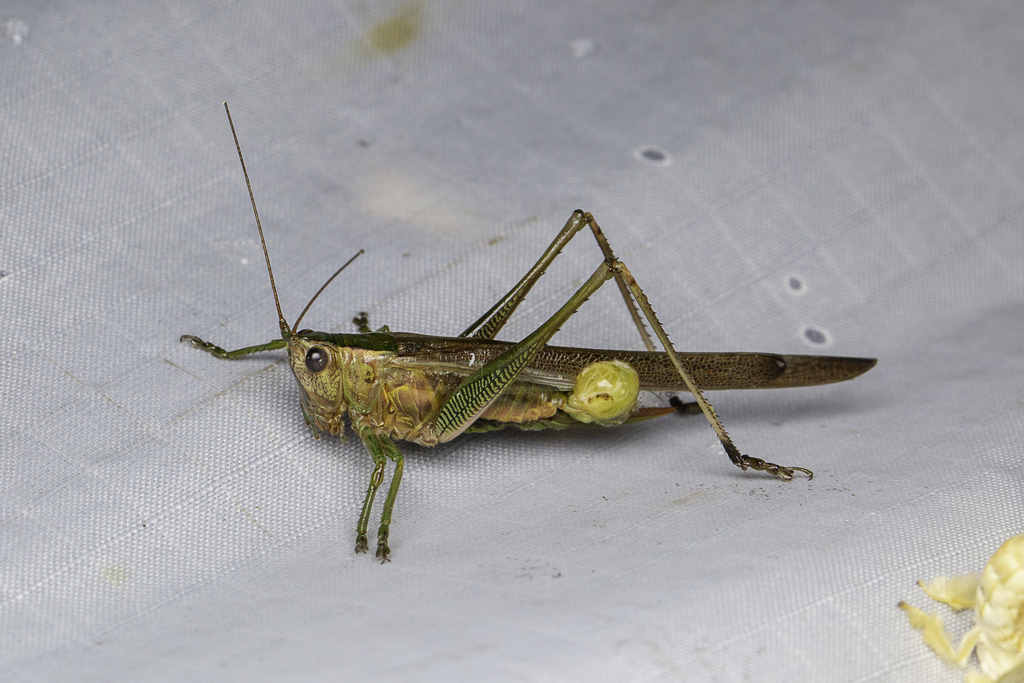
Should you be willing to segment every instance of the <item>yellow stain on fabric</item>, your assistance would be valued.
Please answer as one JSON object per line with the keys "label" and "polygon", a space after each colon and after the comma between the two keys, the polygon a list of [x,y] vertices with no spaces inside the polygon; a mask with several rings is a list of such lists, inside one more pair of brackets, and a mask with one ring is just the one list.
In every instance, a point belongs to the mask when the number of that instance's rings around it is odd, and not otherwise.
{"label": "yellow stain on fabric", "polygon": [[423,24],[421,3],[416,2],[403,4],[393,16],[378,23],[370,29],[366,36],[366,40],[372,48],[384,54],[389,55],[404,49],[413,43],[422,31]]}
{"label": "yellow stain on fabric", "polygon": [[424,4],[421,0],[414,0],[401,4],[386,16],[375,22],[360,36],[349,41],[344,45],[328,60],[328,72],[333,76],[348,75],[382,58],[398,54],[412,46],[423,34],[426,23]]}
{"label": "yellow stain on fabric", "polygon": [[102,575],[109,583],[118,588],[122,588],[126,585],[130,578],[130,573],[128,569],[124,567],[116,565],[106,566],[102,571]]}

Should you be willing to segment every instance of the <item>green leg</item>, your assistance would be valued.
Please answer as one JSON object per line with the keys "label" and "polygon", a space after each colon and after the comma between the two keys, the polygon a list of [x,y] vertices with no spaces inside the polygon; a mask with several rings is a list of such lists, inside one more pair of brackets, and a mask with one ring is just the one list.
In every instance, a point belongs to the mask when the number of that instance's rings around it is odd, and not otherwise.
{"label": "green leg", "polygon": [[368,548],[367,532],[369,519],[375,496],[383,480],[386,461],[389,459],[395,462],[395,469],[385,501],[378,533],[376,557],[383,562],[389,561],[390,550],[388,546],[389,532],[394,506],[404,470],[404,458],[394,442],[386,436],[374,434],[371,428],[362,428],[360,435],[375,464],[357,527],[356,552],[365,552]]}
{"label": "green leg", "polygon": [[[368,333],[375,332],[369,326],[368,312],[360,312],[358,316],[353,318],[352,321],[357,327],[360,333]],[[390,333],[390,328],[386,325],[374,330],[377,332],[386,333]]]}
{"label": "green leg", "polygon": [[467,377],[449,396],[441,408],[435,421],[435,432],[440,442],[450,441],[467,429],[506,388],[514,382],[524,368],[540,352],[555,333],[604,282],[614,276],[612,269],[614,261],[606,259],[564,306],[530,335]]}
{"label": "green leg", "polygon": [[615,277],[648,348],[654,348],[633,305],[635,301],[668,354],[684,383],[717,434],[731,461],[743,470],[755,469],[789,481],[797,470],[813,477],[812,471],[798,467],[786,467],[742,454],[731,440],[714,410],[681,362],[665,331],[645,295],[625,265],[613,256],[609,245],[590,215],[577,211],[531,271],[494,307],[463,334],[490,338],[505,322],[532,286],[569,240],[584,225],[591,225],[602,251],[608,256],[591,277],[558,312],[525,339],[466,378],[446,400],[434,425],[439,441],[448,441],[465,431],[507,387],[513,383],[521,372],[557,331],[578,309],[580,305],[609,279]]}
{"label": "green leg", "polygon": [[358,316],[353,318],[352,322],[356,325],[360,333],[368,333],[373,332],[369,326],[368,314],[365,312],[360,312]]}
{"label": "green leg", "polygon": [[230,351],[224,349],[191,335],[181,335],[179,342],[189,341],[193,347],[205,351],[218,358],[229,360],[235,360],[254,353],[285,348],[288,343],[283,339],[276,339],[270,342],[263,344]]}
{"label": "green leg", "polygon": [[[605,258],[616,259],[603,233],[591,214],[577,209],[537,262],[516,285],[479,319],[458,336],[464,337],[469,336],[479,338],[492,339],[508,320],[521,302],[570,240],[585,227],[590,228]],[[617,284],[633,320],[647,349],[651,352],[655,350],[638,311],[621,276],[616,275]],[[359,324],[361,320],[357,318],[353,321]]]}
{"label": "green leg", "polygon": [[[568,242],[585,226],[589,226],[605,258],[617,260],[605,235],[591,214],[577,209],[566,224],[530,271],[484,315],[459,335],[492,339],[504,325],[521,302]],[[616,283],[634,323],[647,350],[652,352],[656,350],[638,309],[621,274],[615,273]],[[695,402],[684,403],[674,394],[668,393],[669,403],[682,414],[700,413],[699,405]],[[360,331],[370,332],[365,312],[352,321],[360,327]]]}
{"label": "green leg", "polygon": [[566,245],[586,224],[588,214],[576,210],[537,262],[516,285],[481,317],[459,335],[461,337],[474,337],[486,339],[493,339],[495,335],[503,326],[537,281]]}
{"label": "green leg", "polygon": [[383,563],[389,561],[390,550],[388,546],[389,532],[393,509],[401,481],[404,469],[404,458],[398,448],[389,437],[380,436],[381,443],[388,458],[395,462],[395,468],[385,501],[378,533],[378,542],[376,556]]}
{"label": "green leg", "polygon": [[[620,273],[615,272],[616,283],[630,313],[632,319],[648,351],[655,353],[656,349],[644,325],[640,314],[636,306],[625,281]],[[586,212],[585,216],[596,240],[605,258],[618,261],[602,231],[591,214]]]}
{"label": "green leg", "polygon": [[374,463],[374,467],[357,526],[356,553],[365,552],[368,548],[367,532],[369,518],[376,493],[383,481],[387,458],[381,445],[380,438],[368,428],[364,428],[359,434]]}
{"label": "green leg", "polygon": [[[643,320],[626,283],[621,273],[616,273],[616,283],[629,311],[631,317],[637,329],[646,348],[650,352],[655,352],[656,349],[644,325]],[[669,404],[681,414],[696,414],[702,412],[700,405],[697,401],[684,403],[676,394],[669,392],[667,395]],[[603,232],[590,214],[586,214],[590,219],[590,226],[595,238],[605,257],[617,260]]]}
{"label": "green leg", "polygon": [[711,405],[685,369],[646,296],[624,264],[616,261],[613,267],[620,275],[659,339],[687,387],[717,434],[731,461],[743,470],[750,469],[762,471],[785,480],[791,480],[797,470],[813,478],[813,474],[810,470],[800,467],[785,467],[756,458],[742,454],[732,441]]}

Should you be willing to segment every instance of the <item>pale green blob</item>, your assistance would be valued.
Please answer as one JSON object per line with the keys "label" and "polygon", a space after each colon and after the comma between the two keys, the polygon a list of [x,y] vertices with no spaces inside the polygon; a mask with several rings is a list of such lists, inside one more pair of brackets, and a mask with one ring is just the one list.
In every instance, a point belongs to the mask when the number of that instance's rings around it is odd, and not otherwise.
{"label": "pale green blob", "polygon": [[630,364],[617,360],[592,362],[577,375],[573,391],[567,400],[563,410],[579,422],[603,425],[613,425],[620,424],[628,418],[636,406],[639,390],[639,379],[637,371]]}

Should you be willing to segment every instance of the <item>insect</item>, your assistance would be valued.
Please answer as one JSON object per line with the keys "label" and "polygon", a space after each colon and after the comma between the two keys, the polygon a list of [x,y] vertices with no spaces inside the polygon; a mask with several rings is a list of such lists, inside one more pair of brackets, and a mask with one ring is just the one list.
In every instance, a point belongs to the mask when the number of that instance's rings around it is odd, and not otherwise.
{"label": "insect", "polygon": [[973,573],[946,578],[940,577],[928,583],[917,582],[928,596],[957,610],[974,609],[976,623],[963,637],[955,649],[938,613],[928,614],[902,601],[897,606],[907,612],[911,625],[922,632],[925,642],[942,658],[965,667],[972,652],[977,651],[981,672],[969,671],[964,678],[967,683],[982,683],[1018,681],[1024,680],[1024,533],[1010,538],[992,555],[981,574]]}
{"label": "insect", "polygon": [[[372,507],[389,459],[395,466],[378,527],[376,557],[388,562],[391,517],[404,469],[404,458],[393,440],[405,440],[429,447],[464,434],[513,427],[526,430],[556,429],[575,425],[608,426],[638,422],[675,412],[704,412],[733,464],[743,469],[759,470],[789,481],[797,471],[812,477],[810,469],[782,466],[740,453],[700,389],[771,388],[809,386],[851,379],[874,367],[875,359],[745,353],[677,353],[644,294],[624,264],[618,260],[591,214],[576,210],[537,262],[506,295],[457,337],[439,337],[390,331],[386,326],[371,332],[365,313],[354,320],[360,332],[347,334],[298,329],[302,318],[320,293],[351,261],[339,268],[314,296],[296,320],[293,331],[282,314],[265,239],[234,125],[226,101],[225,107],[254,212],[277,309],[281,339],[229,352],[190,334],[180,339],[219,358],[235,360],[257,352],[287,349],[289,364],[298,384],[303,417],[318,439],[320,432],[343,437],[346,417],[373,459],[373,468],[356,530],[356,552],[368,551],[367,531]],[[544,272],[571,239],[586,228],[592,232],[605,257],[591,276],[554,315],[517,344],[493,339]],[[547,346],[547,342],[593,293],[609,280],[615,279],[647,350],[636,352]],[[668,407],[638,407],[638,392],[690,392],[696,402],[685,404],[673,395]],[[642,320],[646,319],[665,350],[657,353]]]}

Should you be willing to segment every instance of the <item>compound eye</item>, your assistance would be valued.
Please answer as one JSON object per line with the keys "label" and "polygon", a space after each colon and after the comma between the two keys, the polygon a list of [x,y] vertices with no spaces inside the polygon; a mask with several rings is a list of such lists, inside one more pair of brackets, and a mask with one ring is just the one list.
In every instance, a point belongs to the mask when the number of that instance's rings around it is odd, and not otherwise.
{"label": "compound eye", "polygon": [[308,349],[305,359],[305,364],[308,370],[313,373],[318,373],[327,367],[329,357],[327,352],[323,347],[313,346]]}

